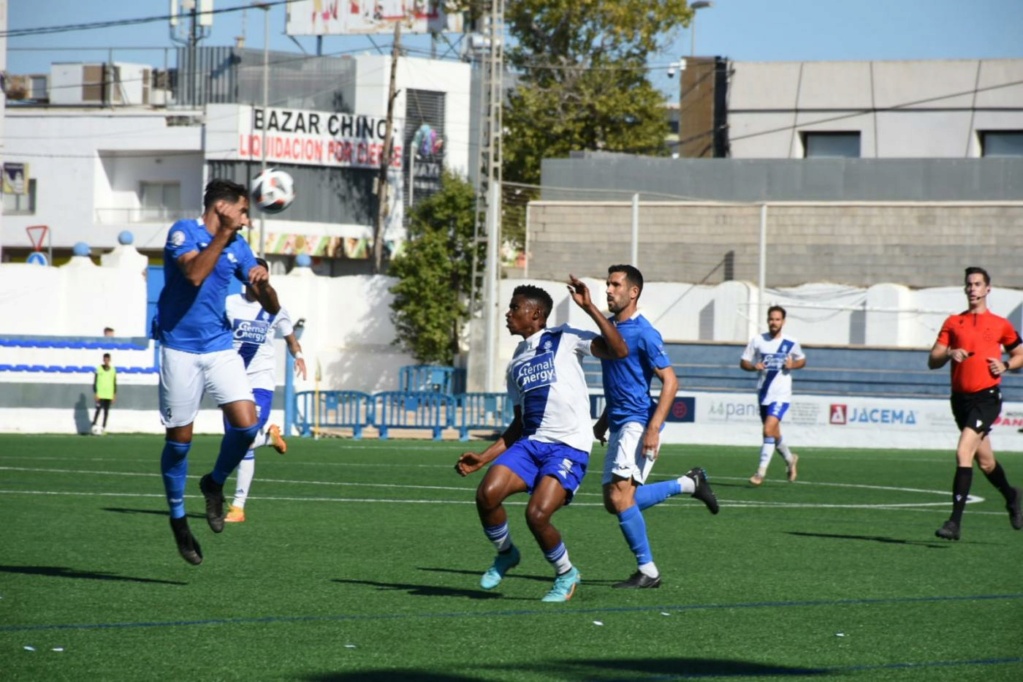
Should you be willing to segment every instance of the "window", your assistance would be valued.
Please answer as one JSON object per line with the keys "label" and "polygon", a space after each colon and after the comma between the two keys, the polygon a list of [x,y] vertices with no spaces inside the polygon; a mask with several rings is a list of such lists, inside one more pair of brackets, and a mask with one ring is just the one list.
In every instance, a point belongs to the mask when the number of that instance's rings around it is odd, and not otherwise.
{"label": "window", "polygon": [[989,131],[980,133],[981,143],[981,156],[986,157],[1016,157],[1023,156],[1023,131]]}
{"label": "window", "polygon": [[802,132],[805,158],[819,157],[860,158],[860,132]]}
{"label": "window", "polygon": [[3,193],[3,210],[4,214],[11,215],[23,214],[22,215],[34,214],[36,209],[36,179],[29,179],[27,185],[27,190],[24,194]]}
{"label": "window", "polygon": [[172,220],[176,219],[181,211],[181,196],[180,183],[176,182],[161,183],[157,182],[141,182],[140,187],[140,199],[142,207],[139,218],[140,222]]}

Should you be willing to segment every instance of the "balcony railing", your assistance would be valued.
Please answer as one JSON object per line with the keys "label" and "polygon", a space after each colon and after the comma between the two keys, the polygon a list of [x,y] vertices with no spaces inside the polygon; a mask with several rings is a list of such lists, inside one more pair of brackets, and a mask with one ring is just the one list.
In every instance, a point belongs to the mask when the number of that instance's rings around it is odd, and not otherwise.
{"label": "balcony railing", "polygon": [[193,210],[172,209],[163,207],[151,208],[135,207],[137,208],[95,208],[95,224],[128,224],[151,223],[169,224],[183,218],[194,217],[198,214]]}

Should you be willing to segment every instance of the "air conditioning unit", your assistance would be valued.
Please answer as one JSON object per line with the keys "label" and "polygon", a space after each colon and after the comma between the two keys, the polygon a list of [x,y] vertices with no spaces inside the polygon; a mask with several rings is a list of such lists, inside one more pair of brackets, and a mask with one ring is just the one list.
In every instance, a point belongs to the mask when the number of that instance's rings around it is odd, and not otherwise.
{"label": "air conditioning unit", "polygon": [[152,67],[137,64],[117,63],[84,64],[79,63],[56,63],[51,66],[50,85],[50,103],[58,105],[95,105],[104,106],[149,105],[152,86]]}
{"label": "air conditioning unit", "polygon": [[28,75],[11,75],[7,77],[5,94],[10,101],[27,101],[46,102],[48,98],[48,74],[30,74]]}

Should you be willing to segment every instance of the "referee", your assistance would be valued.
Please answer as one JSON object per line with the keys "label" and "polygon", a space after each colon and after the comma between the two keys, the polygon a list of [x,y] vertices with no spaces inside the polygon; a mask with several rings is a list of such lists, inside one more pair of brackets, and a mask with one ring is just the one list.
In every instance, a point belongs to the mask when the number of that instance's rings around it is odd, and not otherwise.
{"label": "referee", "polygon": [[[1023,513],[1021,509],[1022,489],[1011,486],[1001,465],[996,461],[989,434],[1000,413],[1002,401],[1000,387],[1001,377],[1005,372],[1023,367],[1023,341],[1010,322],[988,310],[987,297],[991,290],[989,273],[978,267],[968,267],[965,271],[965,291],[969,307],[962,313],[950,316],[946,319],[930,352],[928,367],[936,370],[951,361],[951,407],[960,435],[956,452],[957,464],[953,484],[953,507],[951,516],[935,534],[940,538],[959,541],[961,521],[971,485],[975,458],[986,478],[1003,494],[1013,529],[1023,529]],[[1003,348],[1010,356],[1003,360]]]}

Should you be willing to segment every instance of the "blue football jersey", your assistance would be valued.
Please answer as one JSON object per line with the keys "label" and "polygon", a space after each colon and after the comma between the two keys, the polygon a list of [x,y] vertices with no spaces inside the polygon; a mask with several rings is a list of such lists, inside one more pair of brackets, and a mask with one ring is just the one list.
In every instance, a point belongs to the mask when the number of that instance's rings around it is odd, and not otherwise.
{"label": "blue football jersey", "polygon": [[248,243],[236,234],[224,249],[212,271],[198,288],[189,282],[179,267],[177,259],[188,252],[205,250],[213,238],[199,219],[179,220],[171,226],[164,250],[165,284],[158,301],[157,314],[154,324],[154,338],[169,348],[194,353],[204,353],[232,349],[232,328],[225,314],[225,305],[231,276],[245,283],[250,269],[258,265]]}
{"label": "blue football jersey", "polygon": [[625,358],[611,360],[601,359],[603,384],[610,428],[617,429],[629,422],[638,422],[646,425],[657,404],[649,394],[655,369],[668,367],[672,364],[664,349],[661,335],[642,315],[638,314],[615,325],[628,345],[629,353]]}

